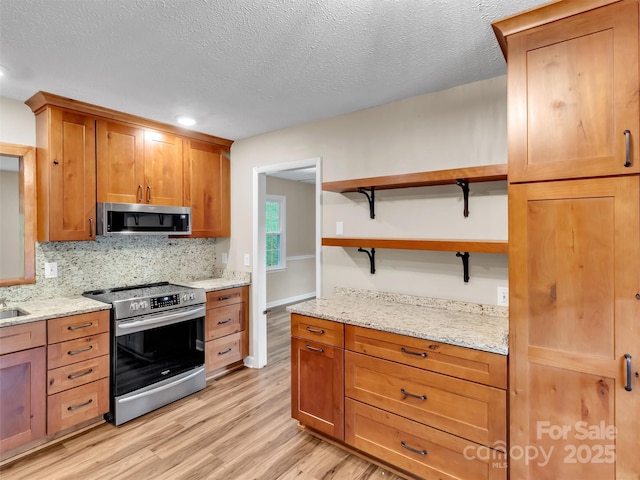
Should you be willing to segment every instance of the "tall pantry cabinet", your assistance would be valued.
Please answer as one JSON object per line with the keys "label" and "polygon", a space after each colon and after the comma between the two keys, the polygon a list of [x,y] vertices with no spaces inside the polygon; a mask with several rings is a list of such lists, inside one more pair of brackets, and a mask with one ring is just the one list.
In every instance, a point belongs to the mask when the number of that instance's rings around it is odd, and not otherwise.
{"label": "tall pantry cabinet", "polygon": [[[511,479],[640,479],[640,457],[637,450],[637,435],[640,430],[640,215],[639,0],[607,1],[600,0],[558,1],[493,24],[508,62],[509,222],[510,338],[509,366]],[[515,454],[527,450],[531,456]]]}

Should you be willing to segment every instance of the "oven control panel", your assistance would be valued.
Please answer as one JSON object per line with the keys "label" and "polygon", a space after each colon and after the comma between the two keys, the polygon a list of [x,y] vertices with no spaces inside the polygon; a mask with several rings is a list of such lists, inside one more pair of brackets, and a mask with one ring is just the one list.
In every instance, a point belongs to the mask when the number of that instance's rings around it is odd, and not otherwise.
{"label": "oven control panel", "polygon": [[153,309],[178,305],[180,305],[180,294],[172,294],[174,295],[169,295],[157,297],[150,298],[150,308]]}

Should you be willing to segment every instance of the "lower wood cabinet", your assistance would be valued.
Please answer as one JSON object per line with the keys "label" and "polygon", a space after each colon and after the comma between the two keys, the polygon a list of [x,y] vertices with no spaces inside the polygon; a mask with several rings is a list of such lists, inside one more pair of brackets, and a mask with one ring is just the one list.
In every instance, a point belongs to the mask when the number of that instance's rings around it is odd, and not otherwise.
{"label": "lower wood cabinet", "polygon": [[109,334],[110,322],[108,310],[48,320],[48,341],[47,354],[48,360],[47,369],[47,434],[51,435],[102,415],[109,410]]}
{"label": "lower wood cabinet", "polygon": [[46,436],[46,322],[42,321],[27,324],[4,327],[0,330],[0,454]]}
{"label": "lower wood cabinet", "polygon": [[293,313],[291,317],[292,341],[292,416],[305,426],[338,440],[370,457],[421,478],[431,479],[494,480],[507,478],[507,463],[506,459],[507,431],[506,392],[507,360],[506,356],[300,315]]}
{"label": "lower wood cabinet", "polygon": [[205,362],[207,375],[215,374],[242,364],[243,359],[248,355],[248,338],[249,286],[244,286],[227,289],[207,292],[207,305],[205,333]]}

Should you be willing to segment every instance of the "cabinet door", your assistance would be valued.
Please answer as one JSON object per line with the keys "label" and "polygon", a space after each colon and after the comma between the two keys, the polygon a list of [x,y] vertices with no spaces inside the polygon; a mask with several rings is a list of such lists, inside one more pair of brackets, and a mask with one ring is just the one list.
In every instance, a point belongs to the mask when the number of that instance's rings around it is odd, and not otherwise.
{"label": "cabinet door", "polygon": [[4,452],[45,436],[45,430],[46,394],[45,390],[46,374],[45,357],[45,347],[37,348],[0,356],[0,452]]}
{"label": "cabinet door", "polygon": [[[607,6],[517,34],[508,37],[509,175],[510,182],[590,177],[640,172],[638,33],[638,1],[632,1]],[[630,166],[626,167],[626,135],[628,129]]]}
{"label": "cabinet door", "polygon": [[191,140],[187,140],[185,150],[185,205],[191,207],[192,221],[192,237],[230,237],[230,163],[228,157],[228,149],[212,144]]}
{"label": "cabinet door", "polygon": [[182,206],[183,202],[183,139],[177,136],[156,131],[146,130],[145,135],[144,160],[144,171],[145,179],[143,203]]}
{"label": "cabinet door", "polygon": [[292,417],[296,419],[302,424],[340,440],[344,440],[344,349],[330,346],[295,337],[292,337],[292,376]]}
{"label": "cabinet door", "polygon": [[54,108],[49,108],[49,125],[41,126],[38,122],[38,144],[41,145],[40,136],[49,137],[44,149],[38,148],[38,163],[46,162],[46,165],[38,165],[38,174],[44,173],[44,178],[39,179],[39,187],[43,186],[41,182],[45,182],[44,188],[39,188],[38,197],[39,210],[38,215],[39,222],[38,237],[40,241],[95,240],[96,179],[95,152],[95,119],[87,116]]}
{"label": "cabinet door", "polygon": [[97,197],[99,202],[142,203],[145,197],[144,158],[144,132],[142,128],[110,121],[98,120],[97,125]]}
{"label": "cabinet door", "polygon": [[[509,366],[510,384],[510,448],[535,448],[538,454],[551,453],[547,463],[540,458],[527,462],[522,458],[511,458],[511,478],[523,479],[548,478],[612,479],[635,478],[640,470],[640,457],[637,451],[637,434],[640,429],[640,214],[640,176],[527,184],[510,186],[509,232],[510,335]],[[632,367],[627,371],[626,355],[631,355]],[[627,390],[627,373],[631,384]]]}

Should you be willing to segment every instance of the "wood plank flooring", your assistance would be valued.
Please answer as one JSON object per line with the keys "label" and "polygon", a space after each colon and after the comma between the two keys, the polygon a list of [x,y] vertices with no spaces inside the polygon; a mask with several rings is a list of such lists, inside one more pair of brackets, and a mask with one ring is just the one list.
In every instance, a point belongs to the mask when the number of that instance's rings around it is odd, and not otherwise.
{"label": "wood plank flooring", "polygon": [[210,382],[204,390],[118,427],[108,424],[101,425],[87,432],[0,468],[0,480],[118,480],[123,479],[148,480],[250,480],[296,479],[301,480],[402,480],[395,475],[299,430],[296,421],[290,418],[290,315],[283,311],[276,311],[268,317],[268,366],[260,370],[246,368]]}

